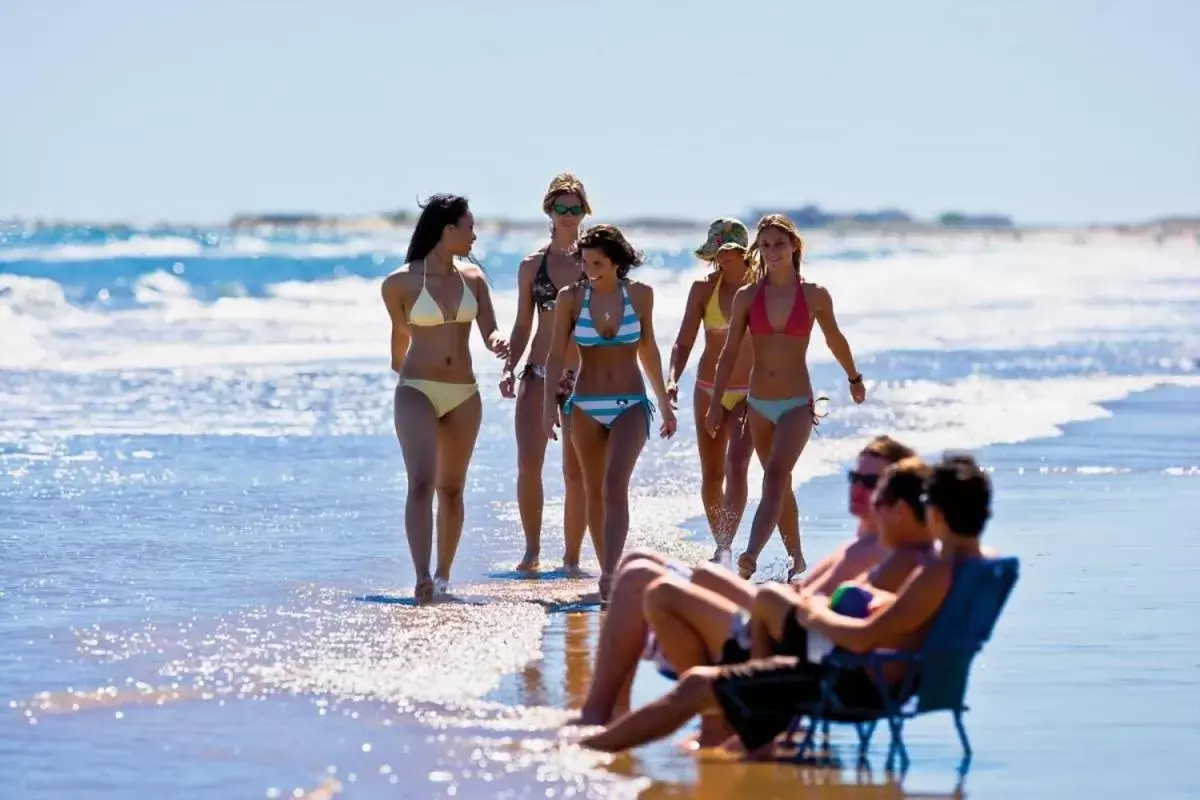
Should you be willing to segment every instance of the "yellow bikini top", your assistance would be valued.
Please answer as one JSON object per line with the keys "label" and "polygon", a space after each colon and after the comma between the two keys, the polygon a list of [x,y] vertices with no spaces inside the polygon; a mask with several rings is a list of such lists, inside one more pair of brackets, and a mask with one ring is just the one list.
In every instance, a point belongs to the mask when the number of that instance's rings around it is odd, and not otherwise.
{"label": "yellow bikini top", "polygon": [[720,291],[722,278],[718,276],[717,282],[704,309],[703,322],[705,330],[723,330],[728,328],[729,324],[720,307]]}
{"label": "yellow bikini top", "polygon": [[460,302],[456,313],[453,319],[447,319],[438,303],[427,289],[427,267],[424,258],[422,262],[423,276],[422,288],[408,315],[408,320],[411,325],[423,327],[453,323],[470,323],[476,318],[478,308],[476,299],[459,270],[455,269],[463,284]]}

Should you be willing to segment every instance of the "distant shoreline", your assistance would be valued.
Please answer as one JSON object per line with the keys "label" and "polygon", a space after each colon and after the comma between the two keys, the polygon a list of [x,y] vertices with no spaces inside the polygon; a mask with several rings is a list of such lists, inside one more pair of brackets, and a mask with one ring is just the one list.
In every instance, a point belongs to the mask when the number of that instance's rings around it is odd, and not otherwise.
{"label": "distant shoreline", "polygon": [[[87,228],[114,233],[131,233],[228,230],[236,232],[310,231],[337,234],[378,234],[410,231],[416,215],[401,212],[392,214],[348,215],[290,214],[241,214],[223,222],[202,223],[157,221],[149,224],[120,221],[0,218],[0,224],[45,230]],[[836,236],[862,234],[871,235],[974,234],[1017,235],[1042,232],[1075,233],[1110,231],[1115,233],[1169,236],[1183,234],[1200,235],[1200,216],[1178,216],[1133,223],[1096,223],[1072,225],[1020,225],[1004,217],[986,216],[991,224],[973,224],[971,217],[963,215],[962,221],[949,224],[937,221],[869,219],[855,219],[853,215],[845,215],[821,224],[806,224],[809,220],[789,214],[806,233],[827,233]],[[633,230],[665,234],[697,232],[707,228],[709,220],[639,216],[605,221]],[[496,218],[478,218],[477,226],[490,235],[544,233],[547,222],[543,219]],[[747,215],[748,225],[761,214],[756,210],[752,216]]]}

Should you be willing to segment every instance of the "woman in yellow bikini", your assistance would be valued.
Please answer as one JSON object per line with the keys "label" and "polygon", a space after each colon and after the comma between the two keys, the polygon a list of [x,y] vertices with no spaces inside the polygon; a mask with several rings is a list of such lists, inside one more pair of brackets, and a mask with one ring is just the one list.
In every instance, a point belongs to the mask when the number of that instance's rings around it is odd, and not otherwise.
{"label": "woman in yellow bikini", "polygon": [[[737,559],[740,576],[748,579],[756,570],[757,558],[777,523],[789,497],[794,504],[790,475],[807,443],[815,421],[813,388],[807,366],[807,351],[815,322],[820,327],[828,348],[847,376],[849,392],[854,403],[862,403],[867,395],[862,375],[856,368],[851,349],[836,320],[829,291],[802,278],[800,271],[804,241],[794,223],[784,215],[772,214],[761,218],[747,256],[752,281],[738,290],[734,298],[728,334],[718,362],[706,424],[709,434],[716,436],[724,417],[717,397],[726,390],[739,360],[741,346],[747,332],[754,348],[747,417],[764,474],[761,500],[754,518],[746,551]],[[798,544],[791,553],[794,575],[805,571],[804,558]]]}
{"label": "woman in yellow bikini", "polygon": [[[704,347],[697,370],[693,406],[697,433],[704,429],[718,356],[725,341],[734,294],[745,283],[746,271],[745,255],[750,236],[744,224],[735,219],[724,218],[712,221],[705,243],[694,252],[702,260],[713,263],[716,268],[691,286],[679,332],[672,347],[667,390],[672,401],[677,400],[678,382],[685,369],[701,323],[705,329]],[[696,436],[701,466],[701,498],[716,546],[712,561],[731,568],[731,547],[747,503],[747,472],[754,445],[745,418],[749,378],[753,361],[753,349],[749,341],[743,343],[727,387],[720,399],[723,418],[715,436]],[[781,515],[780,528],[790,553],[798,546],[799,530],[798,515],[793,498]]]}
{"label": "woman in yellow bikini", "polygon": [[[470,323],[475,322],[489,350],[502,359],[508,356],[508,343],[499,335],[486,277],[477,265],[456,265],[455,258],[468,258],[475,238],[474,219],[465,197],[438,193],[427,200],[413,232],[404,266],[383,280],[382,296],[391,320],[391,367],[400,376],[395,390],[394,421],[407,472],[406,533],[417,577],[414,595],[417,602],[428,602],[436,594],[447,594],[451,567],[464,524],[463,496],[467,471],[480,425],[482,407],[469,350]],[[435,576],[429,576],[434,525],[433,498],[437,495],[437,566]]]}

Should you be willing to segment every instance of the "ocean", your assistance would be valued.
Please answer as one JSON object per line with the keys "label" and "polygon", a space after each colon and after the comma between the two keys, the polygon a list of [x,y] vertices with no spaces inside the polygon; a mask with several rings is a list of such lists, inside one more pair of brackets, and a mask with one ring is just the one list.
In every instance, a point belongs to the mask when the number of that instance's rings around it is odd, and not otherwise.
{"label": "ocean", "polygon": [[[408,235],[161,229],[39,229],[0,224],[0,786],[15,798],[502,797],[959,796],[1197,797],[1200,781],[1186,764],[1200,742],[1200,680],[1195,645],[1200,544],[1200,247],[1113,234],[812,234],[804,273],[828,287],[871,393],[857,408],[819,336],[810,353],[815,388],[832,401],[795,474],[809,563],[850,534],[843,471],[866,439],[886,431],[934,458],[945,448],[972,448],[992,471],[998,494],[987,542],[1022,559],[1022,577],[990,644],[974,668],[967,719],[977,755],[963,778],[952,723],[937,716],[911,724],[909,773],[886,776],[880,735],[869,775],[840,768],[734,764],[695,758],[667,741],[615,759],[576,749],[556,731],[586,689],[600,613],[578,599],[596,584],[551,573],[531,582],[511,573],[524,548],[514,501],[513,405],[498,394],[499,362],[472,340],[486,410],[468,485],[466,528],[453,573],[458,601],[416,610],[403,530],[404,470],[392,429],[387,320],[378,281],[401,263]],[[648,443],[634,476],[631,541],[699,562],[712,552],[700,505],[689,370],[681,390],[680,434]],[[703,235],[631,230],[648,261],[635,275],[656,288],[656,330],[665,360],[698,265],[690,254]],[[515,266],[539,238],[485,230],[475,252],[490,274],[502,328],[512,324]],[[560,458],[550,447],[543,565],[562,556]],[[762,577],[782,576],[786,558],[776,538],[760,560]],[[648,669],[634,687],[641,702],[667,687]],[[745,541],[762,471],[751,468],[751,505],[735,548]],[[851,763],[851,734],[834,740]]]}

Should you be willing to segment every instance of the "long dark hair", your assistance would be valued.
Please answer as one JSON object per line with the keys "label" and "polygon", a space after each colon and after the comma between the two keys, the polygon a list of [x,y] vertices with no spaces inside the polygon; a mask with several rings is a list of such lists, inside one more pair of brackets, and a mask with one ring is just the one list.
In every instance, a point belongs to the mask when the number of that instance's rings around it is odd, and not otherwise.
{"label": "long dark hair", "polygon": [[632,269],[642,265],[642,254],[632,246],[617,227],[609,224],[598,224],[588,229],[580,235],[572,250],[577,260],[582,260],[582,250],[587,249],[598,249],[615,264],[618,279],[624,280]]}
{"label": "long dark hair", "polygon": [[445,227],[449,225],[455,225],[470,211],[467,197],[444,193],[439,193],[429,196],[424,204],[418,203],[421,211],[411,237],[406,256],[406,263],[413,263],[426,257],[440,241]]}

